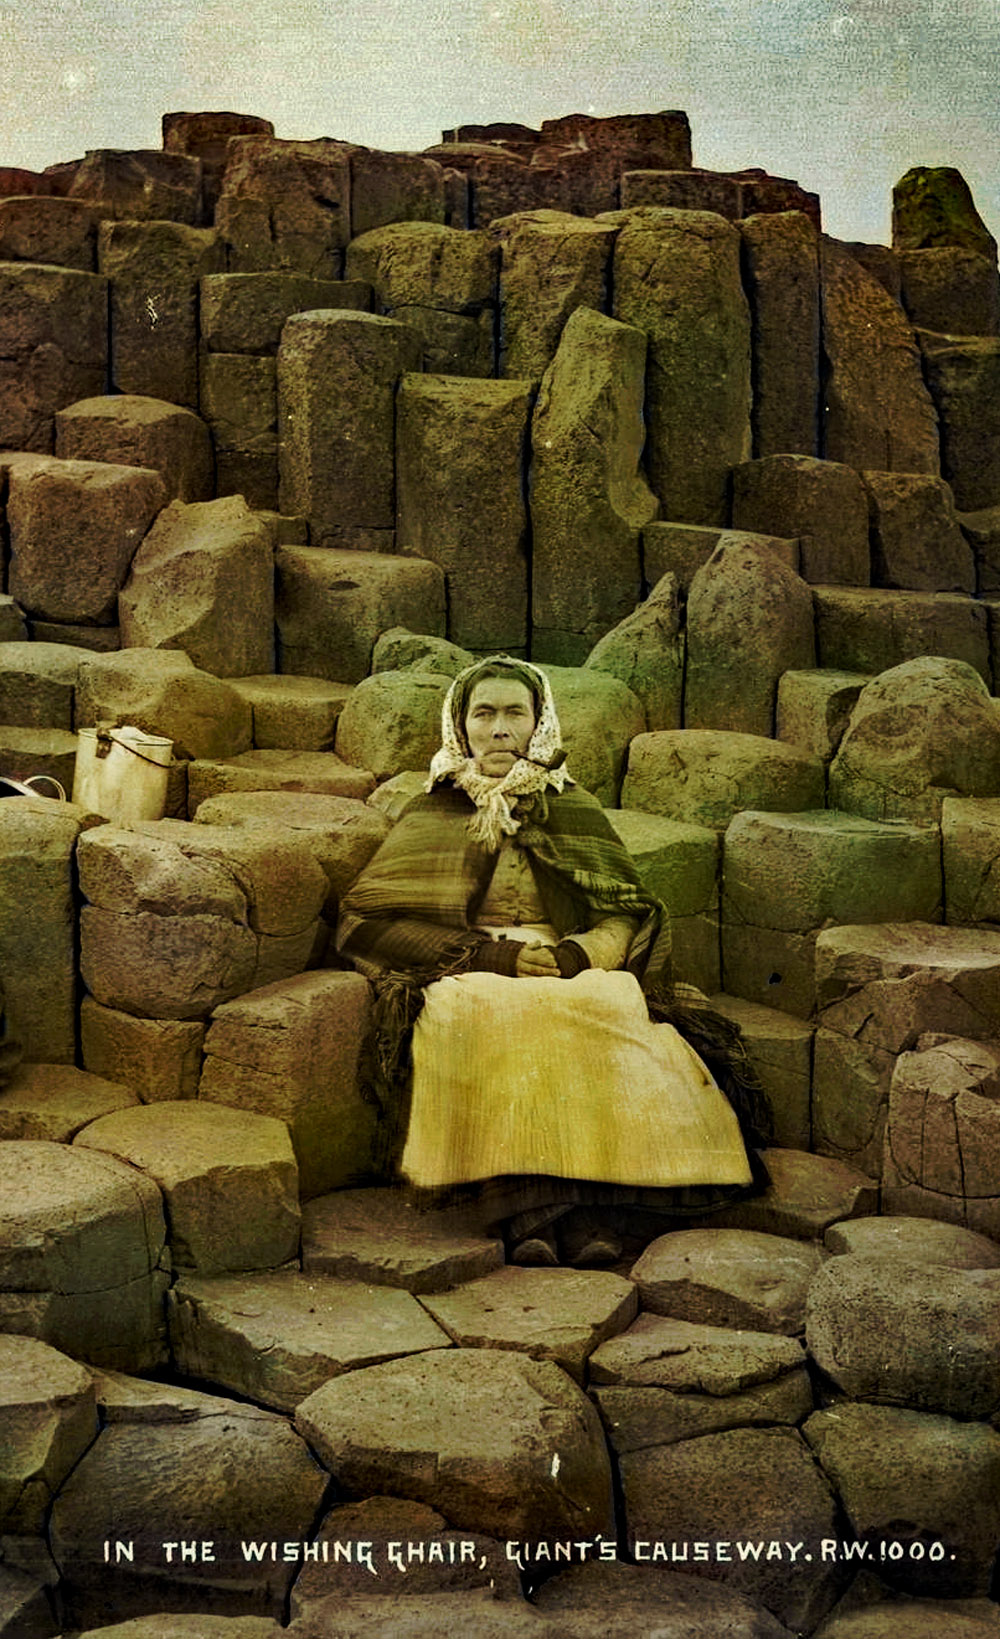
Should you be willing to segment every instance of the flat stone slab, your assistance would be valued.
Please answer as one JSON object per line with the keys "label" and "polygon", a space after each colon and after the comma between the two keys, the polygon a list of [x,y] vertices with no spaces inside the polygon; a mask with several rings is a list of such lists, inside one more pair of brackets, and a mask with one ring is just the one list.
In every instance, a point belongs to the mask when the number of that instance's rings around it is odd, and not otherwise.
{"label": "flat stone slab", "polygon": [[450,1346],[451,1340],[409,1293],[290,1270],[265,1275],[181,1279],[169,1294],[168,1317],[172,1346],[179,1370],[189,1377],[206,1380],[285,1413],[331,1378],[397,1357]]}
{"label": "flat stone slab", "polygon": [[[836,1598],[843,1570],[814,1552],[812,1562],[805,1561],[806,1546],[836,1535],[837,1499],[796,1428],[739,1428],[622,1456],[620,1464],[629,1542],[638,1562],[652,1561],[654,1544],[665,1538],[692,1556],[695,1542],[709,1542],[709,1553],[699,1572],[764,1605],[795,1632],[809,1632]],[[767,1556],[768,1542],[802,1543],[798,1558]],[[738,1555],[736,1542],[764,1543],[760,1558]],[[716,1545],[724,1545],[720,1559]]]}
{"label": "flat stone slab", "polygon": [[46,1582],[38,1576],[3,1565],[0,1569],[0,1631],[13,1636],[24,1635],[28,1639],[58,1639],[58,1627],[47,1593]]}
{"label": "flat stone slab", "polygon": [[[62,1487],[52,1510],[50,1533],[53,1556],[64,1578],[73,1586],[74,1617],[81,1627],[101,1621],[110,1608],[123,1618],[149,1614],[170,1603],[279,1618],[297,1566],[270,1558],[271,1540],[307,1540],[328,1484],[328,1477],[285,1417],[222,1397],[177,1391],[144,1384],[136,1391],[140,1400],[158,1397],[159,1415],[134,1418],[121,1406]],[[105,1561],[103,1543],[126,1537],[134,1543],[134,1558]],[[210,1542],[211,1556],[182,1561],[178,1538]],[[240,1541],[262,1544],[260,1557],[244,1557]],[[176,1543],[169,1557],[164,1543]]]}
{"label": "flat stone slab", "polygon": [[230,792],[276,790],[311,792],[363,800],[375,789],[375,778],[369,771],[352,767],[331,751],[292,751],[260,749],[217,760],[199,759],[192,762],[188,771],[189,812],[194,813],[206,799]]}
{"label": "flat stone slab", "polygon": [[968,1270],[902,1263],[899,1259],[847,1254],[829,1260],[812,1281],[807,1304],[805,1339],[816,1363],[850,1399],[892,1403],[969,1419],[987,1420],[1000,1409],[1000,1271],[993,1269]]}
{"label": "flat stone slab", "polygon": [[88,1627],[79,1639],[282,1639],[285,1630],[280,1623],[270,1618],[249,1615],[235,1616],[214,1615],[203,1612],[193,1615],[168,1612],[158,1612],[150,1615],[137,1617],[108,1627]]}
{"label": "flat stone slab", "polygon": [[298,1175],[286,1124],[274,1118],[191,1101],[165,1101],[100,1118],[76,1136],[73,1147],[110,1152],[153,1180],[163,1191],[170,1225],[171,1249],[175,1267],[204,1274],[273,1267],[295,1256],[299,1237]]}
{"label": "flat stone slab", "polygon": [[335,1276],[344,1281],[361,1281],[402,1289],[415,1294],[440,1292],[459,1283],[473,1281],[504,1264],[504,1244],[473,1229],[458,1209],[434,1211],[417,1209],[400,1189],[337,1190],[307,1203],[302,1211],[302,1261],[305,1272]]}
{"label": "flat stone slab", "polygon": [[[854,1534],[877,1545],[881,1538],[902,1542],[905,1551],[901,1560],[879,1557],[879,1576],[899,1591],[938,1599],[987,1594],[1000,1530],[1000,1435],[987,1426],[907,1409],[843,1401],[828,1409],[815,1412],[802,1431],[835,1489]],[[932,1559],[907,1552],[910,1543],[920,1541],[926,1547],[935,1540],[943,1543],[945,1556]]]}
{"label": "flat stone slab", "polygon": [[634,1565],[619,1563],[574,1565],[544,1583],[534,1596],[535,1608],[555,1621],[567,1624],[562,1631],[576,1639],[603,1639],[616,1634],[649,1635],[661,1639],[700,1639],[718,1635],[730,1639],[788,1639],[789,1630],[764,1608],[731,1589],[698,1577],[647,1563]]}
{"label": "flat stone slab", "polygon": [[140,1103],[137,1094],[129,1089],[71,1065],[23,1063],[14,1072],[0,1094],[0,1140],[38,1140],[67,1144],[80,1129],[100,1116]]}
{"label": "flat stone slab", "polygon": [[[316,1529],[315,1538],[328,1543],[327,1558],[304,1563],[292,1589],[290,1607],[293,1626],[299,1619],[322,1620],[324,1601],[380,1596],[393,1598],[392,1615],[398,1598],[492,1586],[495,1596],[521,1601],[520,1576],[515,1562],[507,1557],[504,1545],[493,1539],[451,1528],[443,1515],[426,1505],[402,1498],[372,1497],[360,1502],[341,1503],[329,1510]],[[328,1606],[327,1618],[335,1616],[336,1606]]]}
{"label": "flat stone slab", "polygon": [[878,1212],[879,1199],[878,1181],[837,1159],[794,1149],[770,1148],[762,1154],[772,1182],[761,1194],[717,1211],[697,1222],[699,1226],[750,1230],[807,1241],[820,1237],[832,1223]]}
{"label": "flat stone slab", "polygon": [[304,1401],[296,1412],[295,1425],[342,1485],[356,1494],[402,1494],[446,1512],[450,1521],[506,1540],[614,1533],[609,1459],[597,1413],[575,1383],[557,1365],[508,1350],[455,1349],[393,1361],[332,1380]]}
{"label": "flat stone slab", "polygon": [[599,1343],[625,1329],[635,1317],[639,1301],[632,1283],[610,1272],[525,1268],[510,1265],[445,1293],[425,1296],[424,1305],[457,1344],[465,1347],[521,1350],[537,1359],[555,1361],[582,1383],[587,1358]]}
{"label": "flat stone slab", "polygon": [[823,1256],[818,1249],[789,1238],[738,1229],[696,1229],[673,1232],[653,1241],[632,1268],[631,1277],[638,1285],[641,1305],[647,1311],[699,1323],[794,1335],[804,1328],[806,1293]]}
{"label": "flat stone slab", "polygon": [[95,1384],[91,1373],[65,1355],[34,1338],[0,1335],[0,1409],[4,1430],[3,1453],[0,1459],[0,1530],[6,1535],[44,1535],[47,1511],[58,1488],[98,1433]]}
{"label": "flat stone slab", "polygon": [[824,1246],[832,1254],[852,1254],[881,1260],[899,1258],[908,1263],[937,1266],[952,1269],[1000,1269],[1000,1243],[957,1225],[932,1219],[902,1215],[884,1215],[839,1222],[829,1227],[824,1236]]}
{"label": "flat stone slab", "polygon": [[751,1424],[795,1424],[810,1413],[812,1396],[802,1344],[790,1337],[701,1325],[643,1313],[622,1335],[601,1345],[589,1359],[588,1376],[611,1441],[619,1454]]}

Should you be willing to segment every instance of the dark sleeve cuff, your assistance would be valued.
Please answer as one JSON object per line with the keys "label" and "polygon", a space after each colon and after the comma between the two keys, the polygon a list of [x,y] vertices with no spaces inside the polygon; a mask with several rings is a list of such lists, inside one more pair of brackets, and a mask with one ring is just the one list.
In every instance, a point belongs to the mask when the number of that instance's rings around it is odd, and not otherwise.
{"label": "dark sleeve cuff", "polygon": [[474,952],[470,961],[468,971],[490,972],[506,976],[515,977],[518,957],[521,947],[520,941],[502,938],[495,941],[487,937]]}
{"label": "dark sleeve cuff", "polygon": [[591,964],[585,949],[578,943],[570,939],[563,939],[554,948],[554,955],[562,978],[568,979],[589,968]]}

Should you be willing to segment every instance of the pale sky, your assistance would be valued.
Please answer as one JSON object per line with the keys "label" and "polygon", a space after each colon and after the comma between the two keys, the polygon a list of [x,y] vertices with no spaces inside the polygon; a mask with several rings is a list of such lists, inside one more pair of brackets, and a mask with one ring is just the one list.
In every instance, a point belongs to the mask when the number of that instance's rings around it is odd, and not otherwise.
{"label": "pale sky", "polygon": [[616,113],[684,109],[691,119],[695,164],[720,170],[756,165],[797,180],[821,195],[825,227],[838,237],[888,242],[892,184],[912,165],[953,165],[963,171],[990,231],[1000,238],[1000,6],[995,0],[498,0],[282,0],[59,0],[0,0],[0,63],[5,91],[0,121],[0,164],[37,169],[99,147],[160,147],[160,115],[167,110],[229,109],[268,117],[283,137],[331,136],[380,148],[417,150],[439,140],[441,129],[464,123],[514,119],[530,125],[569,112]]}

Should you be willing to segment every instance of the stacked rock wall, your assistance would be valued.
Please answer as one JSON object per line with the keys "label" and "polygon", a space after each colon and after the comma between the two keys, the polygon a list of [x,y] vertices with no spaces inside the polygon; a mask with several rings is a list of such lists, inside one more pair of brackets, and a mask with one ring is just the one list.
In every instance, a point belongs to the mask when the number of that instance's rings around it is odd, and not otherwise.
{"label": "stacked rock wall", "polygon": [[[130,724],[173,742],[164,818],[132,824],[39,796],[0,800],[0,1074],[23,1053],[0,1096],[0,1375],[15,1437],[0,1479],[0,1637],[97,1630],[107,1616],[148,1618],[155,1633],[292,1633],[401,1631],[390,1544],[431,1543],[405,1580],[413,1632],[595,1633],[628,1611],[629,1631],[841,1634],[996,1633],[1000,1211],[1000,300],[995,249],[957,172],[910,172],[896,190],[893,248],[843,245],[823,235],[816,197],[766,172],[698,170],[681,113],[456,129],[426,154],[384,154],[332,139],[286,142],[250,115],[168,114],[162,152],[100,151],[40,174],[0,172],[0,372],[0,776],[73,778],[79,731]],[[615,1271],[517,1269],[490,1221],[418,1212],[380,1176],[380,1112],[365,1096],[370,986],[331,954],[338,902],[424,779],[449,681],[476,654],[501,648],[544,664],[556,693],[571,770],[598,798],[670,917],[676,971],[737,1025],[775,1111],[766,1193],[703,1221],[631,1212]],[[212,1550],[165,1556],[178,1534]]]}

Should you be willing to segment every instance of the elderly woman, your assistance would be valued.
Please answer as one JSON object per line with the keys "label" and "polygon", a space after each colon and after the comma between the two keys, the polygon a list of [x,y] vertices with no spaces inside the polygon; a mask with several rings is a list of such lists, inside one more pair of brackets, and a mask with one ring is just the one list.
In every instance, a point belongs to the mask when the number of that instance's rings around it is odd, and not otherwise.
{"label": "elderly woman", "polygon": [[340,952],[376,983],[383,1087],[394,1078],[395,1050],[412,1029],[412,1082],[401,1164],[403,1178],[422,1189],[531,1178],[535,1188],[509,1195],[514,1204],[535,1203],[513,1223],[517,1261],[555,1261],[554,1243],[544,1229],[571,1201],[609,1197],[601,1186],[626,1186],[619,1198],[678,1202],[691,1186],[747,1187],[754,1178],[736,1116],[701,1059],[671,1025],[650,1022],[645,991],[664,993],[670,941],[661,905],[650,895],[596,800],[574,783],[565,766],[550,685],[539,668],[501,655],[475,664],[456,677],[443,705],[441,749],[432,760],[427,794],[413,801],[342,902],[337,941]]}

